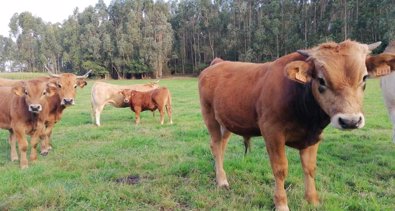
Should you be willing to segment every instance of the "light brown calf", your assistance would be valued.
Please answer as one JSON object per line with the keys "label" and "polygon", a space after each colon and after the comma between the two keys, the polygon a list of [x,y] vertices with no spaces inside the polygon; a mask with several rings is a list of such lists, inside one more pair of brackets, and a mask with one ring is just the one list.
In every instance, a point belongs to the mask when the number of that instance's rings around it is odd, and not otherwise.
{"label": "light brown calf", "polygon": [[139,91],[149,91],[159,87],[158,82],[144,84],[122,85],[115,85],[103,82],[95,82],[92,87],[91,95],[92,117],[92,121],[99,127],[101,123],[100,120],[100,116],[103,109],[106,104],[110,104],[115,107],[120,108],[129,107],[129,104],[123,102],[123,96],[118,92],[124,89],[129,89]]}
{"label": "light brown calf", "polygon": [[229,185],[223,165],[225,149],[232,132],[248,139],[253,136],[263,136],[275,179],[274,199],[276,210],[289,210],[287,203],[287,196],[284,187],[285,179],[288,173],[288,164],[285,151],[286,145],[299,150],[305,181],[305,197],[307,201],[315,205],[319,205],[319,198],[315,186],[315,173],[317,152],[324,128],[329,124],[339,129],[355,129],[364,127],[365,120],[362,110],[363,93],[367,76],[389,73],[389,69],[395,65],[395,55],[388,55],[368,56],[370,50],[375,48],[379,44],[367,45],[347,40],[341,43],[325,43],[311,49],[300,51],[286,55],[274,61],[260,64],[224,61],[216,62],[202,71],[199,77],[199,91],[202,114],[211,138],[211,150],[215,160],[216,181],[219,187],[228,187]]}
{"label": "light brown calf", "polygon": [[150,91],[145,92],[141,92],[133,90],[127,89],[121,90],[119,93],[123,95],[125,103],[129,104],[132,111],[134,111],[136,116],[135,123],[139,125],[140,119],[140,112],[147,110],[153,111],[158,109],[160,113],[160,123],[163,124],[164,122],[164,113],[166,108],[169,119],[169,123],[172,124],[172,116],[171,99],[171,95],[169,90],[165,87],[161,87]]}
{"label": "light brown calf", "polygon": [[48,99],[56,93],[56,87],[51,83],[38,80],[31,80],[29,81],[23,81],[11,87],[0,87],[0,98],[2,99],[0,102],[0,128],[10,130],[10,135],[9,140],[11,147],[11,160],[18,160],[18,156],[16,150],[16,142],[17,140],[21,157],[20,164],[21,168],[27,168],[28,166],[27,153],[28,143],[26,139],[26,135],[30,135],[32,148],[30,158],[33,161],[37,159],[37,153],[36,149],[39,136],[45,133],[45,123],[49,112]]}

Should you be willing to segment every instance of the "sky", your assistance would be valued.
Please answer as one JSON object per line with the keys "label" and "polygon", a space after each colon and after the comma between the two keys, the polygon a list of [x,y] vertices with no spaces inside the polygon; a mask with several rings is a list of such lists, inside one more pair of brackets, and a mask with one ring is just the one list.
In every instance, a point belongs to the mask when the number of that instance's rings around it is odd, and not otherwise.
{"label": "sky", "polygon": [[[58,22],[61,23],[65,20],[71,15],[72,15],[75,8],[78,7],[80,13],[87,7],[91,5],[94,6],[99,0],[4,0],[0,8],[0,35],[7,37],[9,36],[9,30],[10,30],[8,25],[12,16],[16,13],[20,14],[21,13],[27,11],[31,12],[33,16],[41,17],[44,22],[49,22],[54,23]],[[107,7],[110,4],[111,0],[103,0]]]}

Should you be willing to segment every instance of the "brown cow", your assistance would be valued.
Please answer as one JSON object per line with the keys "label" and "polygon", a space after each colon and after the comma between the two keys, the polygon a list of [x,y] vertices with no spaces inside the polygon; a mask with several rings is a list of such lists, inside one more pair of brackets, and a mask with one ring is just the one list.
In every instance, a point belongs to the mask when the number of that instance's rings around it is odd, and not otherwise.
{"label": "brown cow", "polygon": [[86,79],[89,75],[92,69],[82,76],[78,76],[74,74],[70,73],[55,74],[49,71],[48,71],[51,77],[50,78],[46,77],[40,79],[45,81],[49,81],[56,84],[57,90],[55,95],[48,99],[50,108],[48,117],[45,124],[46,126],[46,130],[45,134],[40,138],[43,139],[41,147],[41,155],[47,155],[49,150],[52,149],[51,138],[53,128],[56,123],[61,119],[64,109],[69,106],[74,105],[77,87],[82,88],[87,85]]}
{"label": "brown cow", "polygon": [[45,122],[49,112],[48,99],[55,94],[56,88],[54,84],[38,80],[32,80],[28,81],[24,81],[17,84],[13,87],[0,87],[0,98],[2,99],[0,103],[0,128],[6,129],[10,131],[9,141],[11,146],[11,160],[18,160],[18,156],[16,150],[16,142],[17,140],[21,157],[20,164],[21,168],[28,168],[27,151],[28,143],[26,139],[27,134],[31,136],[31,142],[32,148],[30,158],[33,161],[37,159],[36,147],[38,143],[38,139],[45,131]]}
{"label": "brown cow", "polygon": [[169,123],[172,124],[172,116],[171,99],[171,95],[169,90],[165,87],[161,87],[150,91],[144,92],[128,89],[121,90],[119,93],[123,95],[125,103],[129,104],[132,111],[134,111],[136,116],[135,123],[139,125],[140,119],[140,112],[147,110],[153,111],[158,109],[160,113],[160,123],[163,124],[164,122],[164,113],[166,108],[169,119]]}
{"label": "brown cow", "polygon": [[144,84],[122,85],[116,85],[110,84],[103,82],[95,82],[92,87],[91,95],[92,117],[92,121],[98,126],[100,126],[100,116],[103,109],[106,104],[110,104],[117,108],[122,108],[130,106],[123,102],[123,98],[119,91],[126,89],[130,89],[138,91],[149,91],[159,87],[158,81],[152,83]]}
{"label": "brown cow", "polygon": [[[199,89],[201,108],[204,121],[211,136],[211,148],[215,161],[216,180],[219,187],[229,187],[223,166],[224,154],[227,143],[232,132],[247,138],[254,136],[263,136],[269,156],[275,180],[274,202],[277,210],[289,210],[287,203],[287,197],[284,188],[284,182],[287,175],[288,164],[285,152],[286,145],[299,150],[305,178],[305,197],[307,201],[315,205],[319,205],[319,199],[316,191],[314,178],[316,166],[316,157],[323,130],[329,123],[339,129],[354,129],[364,127],[365,121],[362,111],[363,92],[368,74],[377,75],[377,67],[383,64],[394,65],[394,60],[380,56],[368,57],[369,51],[379,44],[369,46],[348,40],[338,44],[333,42],[322,44],[312,49],[300,51],[286,55],[274,61],[260,64],[224,61],[208,67],[199,76]],[[388,69],[378,71],[385,73]]]}

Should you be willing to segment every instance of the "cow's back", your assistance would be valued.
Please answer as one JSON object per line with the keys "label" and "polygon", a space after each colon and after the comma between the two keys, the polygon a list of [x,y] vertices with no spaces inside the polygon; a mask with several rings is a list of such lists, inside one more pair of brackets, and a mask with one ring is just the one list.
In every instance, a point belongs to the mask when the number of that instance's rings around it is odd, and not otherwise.
{"label": "cow's back", "polygon": [[15,85],[20,82],[20,80],[8,79],[4,78],[0,78],[0,87],[9,86],[10,86],[10,87]]}

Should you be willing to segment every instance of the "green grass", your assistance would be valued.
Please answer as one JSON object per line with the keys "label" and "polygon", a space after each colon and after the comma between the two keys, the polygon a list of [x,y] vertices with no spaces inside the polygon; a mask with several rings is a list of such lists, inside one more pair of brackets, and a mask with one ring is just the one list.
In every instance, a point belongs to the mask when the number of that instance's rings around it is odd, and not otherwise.
{"label": "green grass", "polygon": [[48,76],[48,74],[47,73],[39,72],[35,73],[31,72],[0,72],[0,78],[17,79],[29,80],[30,79],[43,76]]}
{"label": "green grass", "polygon": [[[249,210],[272,210],[274,206],[272,198],[274,185],[273,177],[264,143],[260,137],[252,139],[252,152],[245,156],[241,137],[234,135],[229,142],[224,163],[230,185],[230,190],[216,188],[214,166],[209,144],[209,136],[201,117],[196,78],[161,79],[160,84],[169,88],[173,96],[173,125],[167,124],[167,116],[164,125],[160,127],[158,111],[154,118],[151,112],[142,112],[141,125],[134,125],[134,114],[128,108],[118,109],[108,106],[102,112],[102,127],[96,127],[91,123],[89,94],[93,81],[89,81],[89,85],[78,91],[76,105],[65,110],[62,120],[55,127],[53,135],[54,148],[47,157],[40,157],[36,163],[29,163],[29,168],[23,171],[19,167],[19,163],[10,161],[10,150],[7,141],[7,130],[0,131],[0,210]],[[321,199],[321,206],[315,209],[305,202],[303,176],[297,150],[287,148],[289,172],[286,182],[289,206],[293,210],[395,210],[395,146],[391,140],[391,125],[382,99],[378,79],[368,81],[365,100],[366,126],[362,129],[354,131],[341,131],[328,127],[324,133],[324,140],[319,149],[316,183]],[[140,176],[139,184],[117,184],[114,180],[130,175]],[[117,84],[144,83],[148,81],[109,81]]]}

